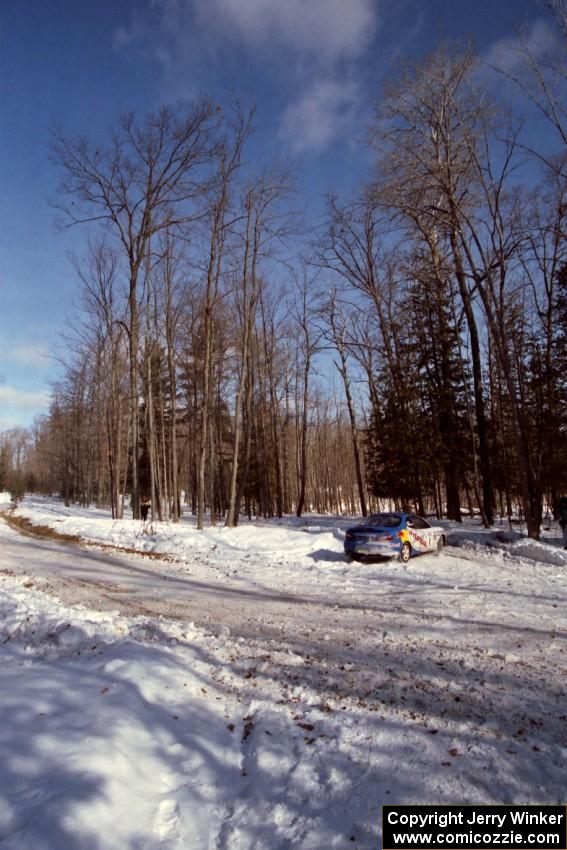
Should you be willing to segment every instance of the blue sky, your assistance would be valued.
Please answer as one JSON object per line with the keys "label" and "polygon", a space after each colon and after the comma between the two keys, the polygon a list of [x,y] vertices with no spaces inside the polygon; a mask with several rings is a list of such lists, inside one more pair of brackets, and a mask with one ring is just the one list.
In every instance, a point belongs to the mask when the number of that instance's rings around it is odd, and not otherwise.
{"label": "blue sky", "polygon": [[56,232],[50,200],[56,199],[58,175],[48,156],[50,125],[60,123],[71,133],[105,140],[109,127],[123,112],[152,110],[161,103],[189,99],[206,92],[224,98],[237,93],[244,103],[257,104],[257,127],[250,155],[291,159],[297,168],[300,203],[316,216],[321,195],[330,190],[348,193],[368,171],[368,155],[360,144],[369,107],[396,61],[416,58],[433,48],[439,39],[472,39],[480,53],[491,60],[513,61],[513,47],[521,26],[534,44],[551,38],[544,8],[533,0],[212,0],[21,0],[1,3],[0,16],[0,429],[29,423],[48,406],[49,380],[57,376],[58,364],[52,355],[71,315],[77,289],[68,254],[80,251],[85,236],[79,231]]}

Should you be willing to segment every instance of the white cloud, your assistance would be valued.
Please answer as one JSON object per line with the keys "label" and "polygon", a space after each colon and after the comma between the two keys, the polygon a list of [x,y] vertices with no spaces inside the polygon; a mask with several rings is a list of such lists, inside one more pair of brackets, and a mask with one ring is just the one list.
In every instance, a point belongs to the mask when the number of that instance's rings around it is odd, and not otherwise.
{"label": "white cloud", "polygon": [[41,368],[45,367],[47,358],[49,357],[47,349],[41,346],[31,345],[16,346],[16,347],[6,354],[6,358],[23,366]]}
{"label": "white cloud", "polygon": [[[289,144],[292,152],[320,151],[344,131],[353,115],[359,95],[357,80],[362,70],[361,61],[369,48],[378,26],[378,12],[381,0],[151,0],[147,17],[136,14],[128,25],[115,32],[115,46],[122,50],[140,49],[162,66],[168,96],[185,97],[196,87],[195,81],[221,81],[226,58],[234,47],[233,59],[243,47],[247,53],[247,83],[251,77],[251,69],[257,68],[261,97],[266,97],[272,85],[276,99],[284,92],[287,99],[280,122],[280,138]],[[238,84],[231,78],[230,86]]]}
{"label": "white cloud", "polygon": [[360,56],[366,49],[376,29],[376,0],[192,0],[198,20],[215,32],[235,36],[253,46],[272,44],[281,45],[292,50],[330,59]]}
{"label": "white cloud", "polygon": [[353,118],[358,98],[358,86],[353,82],[322,79],[312,84],[297,100],[288,106],[283,115],[280,130],[281,136],[287,140],[296,155],[308,151],[320,151],[328,145],[348,127],[353,124]]}
{"label": "white cloud", "polygon": [[26,427],[22,423],[22,418],[13,416],[6,416],[0,415],[0,432],[8,430],[19,427]]}
{"label": "white cloud", "polygon": [[533,23],[532,27],[525,33],[517,37],[501,39],[493,43],[485,54],[484,60],[487,65],[507,74],[513,73],[519,68],[524,66],[524,59],[522,54],[526,47],[532,57],[539,58],[555,51],[558,45],[557,36],[546,21],[539,19]]}
{"label": "white cloud", "polygon": [[19,409],[38,409],[36,410],[44,409],[49,405],[50,399],[50,394],[46,391],[27,391],[4,385],[0,385],[0,405],[3,409],[7,407]]}

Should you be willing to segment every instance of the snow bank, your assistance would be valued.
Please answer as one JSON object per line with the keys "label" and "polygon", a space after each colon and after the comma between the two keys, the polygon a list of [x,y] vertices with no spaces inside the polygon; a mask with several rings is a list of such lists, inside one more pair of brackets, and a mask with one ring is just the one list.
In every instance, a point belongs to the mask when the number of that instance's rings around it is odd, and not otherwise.
{"label": "snow bank", "polygon": [[292,694],[276,675],[279,669],[301,670],[307,662],[302,656],[272,647],[269,653],[238,641],[229,646],[191,625],[70,608],[36,590],[32,579],[0,576],[0,611],[4,618],[0,635],[0,744],[3,756],[0,784],[0,840],[5,850],[74,850],[78,848],[200,850],[215,848],[282,850],[291,846],[308,850],[375,847],[378,828],[376,777],[368,778],[369,728],[324,701],[313,682],[294,686]]}
{"label": "snow bank", "polygon": [[[505,658],[497,650],[457,661],[438,640],[428,643],[424,631],[404,632],[403,644],[397,644],[395,635],[380,635],[382,650],[358,640],[357,665],[318,654],[312,647],[292,651],[281,644],[215,636],[190,624],[68,607],[37,590],[33,579],[0,575],[0,691],[2,770],[0,777],[0,842],[4,850],[125,850],[188,850],[342,850],[346,847],[374,850],[378,842],[380,803],[561,802],[567,746],[557,712],[564,710],[555,693],[531,681],[532,670],[516,657]],[[546,648],[552,670],[562,649]],[[513,701],[521,687],[522,705]]]}
{"label": "snow bank", "polygon": [[119,548],[172,556],[180,560],[194,560],[196,556],[208,558],[221,566],[230,566],[234,561],[260,563],[264,568],[277,569],[292,564],[296,567],[307,568],[322,564],[326,567],[333,563],[344,568],[346,561],[343,550],[344,530],[353,521],[348,519],[324,521],[320,518],[247,522],[245,519],[237,528],[210,527],[198,532],[192,517],[185,517],[180,524],[142,522],[129,519],[112,520],[108,512],[94,508],[66,507],[60,502],[36,497],[26,499],[18,508],[18,513],[37,525],[47,526],[62,534],[80,537],[88,542],[109,544]]}
{"label": "snow bank", "polygon": [[466,526],[461,529],[451,528],[448,537],[449,544],[480,553],[490,550],[500,552],[501,556],[519,562],[524,560],[557,566],[567,566],[567,551],[563,550],[561,534],[559,529],[552,530],[539,541],[535,541],[516,531],[509,531],[490,529],[482,529]]}
{"label": "snow bank", "polygon": [[237,702],[220,694],[210,676],[215,664],[204,661],[203,650],[196,651],[188,641],[197,630],[136,619],[130,622],[116,614],[68,608],[33,589],[31,581],[2,576],[0,587],[0,685],[2,769],[0,781],[0,841],[6,850],[75,850],[90,847],[121,850],[125,848],[210,848],[213,835],[220,834],[240,773],[241,755],[237,736],[228,727]]}
{"label": "snow bank", "polygon": [[[376,849],[381,803],[559,803],[567,781],[567,737],[564,705],[567,571],[548,555],[564,557],[556,545],[474,529],[449,529],[455,544],[438,557],[426,556],[399,563],[351,565],[342,556],[342,536],[348,520],[328,518],[244,524],[239,528],[196,531],[190,522],[154,529],[128,520],[113,522],[107,514],[35,499],[18,509],[38,523],[100,542],[173,553],[177,561],[160,561],[28,539],[0,523],[0,744],[0,843],[5,850],[289,850]],[[95,610],[110,599],[134,610],[173,610],[178,619]],[[80,588],[91,607],[72,606],[43,591],[77,597]]]}
{"label": "snow bank", "polygon": [[[39,497],[25,499],[18,507],[18,512],[35,524],[47,526],[63,534],[79,537],[94,544],[110,545],[117,548],[166,556],[186,565],[186,569],[196,576],[205,576],[212,568],[225,576],[238,575],[241,581],[265,584],[283,590],[316,590],[324,583],[345,588],[363,586],[371,577],[379,580],[393,570],[400,570],[394,562],[353,567],[344,556],[344,530],[355,521],[351,518],[310,516],[299,519],[295,517],[249,522],[245,518],[237,528],[210,527],[198,532],[193,517],[184,517],[180,523],[144,523],[130,519],[112,520],[107,511],[95,508],[65,507],[62,502]],[[554,528],[539,542],[530,540],[518,531],[499,529],[484,529],[476,519],[462,524],[441,521],[447,532],[449,545],[473,553],[488,560],[503,559],[519,566],[532,564],[567,567],[567,552],[562,550],[560,530]],[[427,574],[431,558],[411,560],[410,570]]]}

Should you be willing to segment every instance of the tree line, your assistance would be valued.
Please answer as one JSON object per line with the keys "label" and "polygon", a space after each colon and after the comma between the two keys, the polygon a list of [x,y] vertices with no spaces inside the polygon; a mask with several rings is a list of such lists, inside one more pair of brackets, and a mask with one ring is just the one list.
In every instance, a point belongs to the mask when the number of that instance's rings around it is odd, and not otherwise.
{"label": "tree line", "polygon": [[[530,536],[538,537],[544,513],[567,487],[567,244],[565,237],[567,158],[566,66],[561,55],[539,57],[525,40],[505,78],[539,116],[542,144],[527,143],[521,117],[489,94],[485,70],[473,50],[443,46],[388,82],[367,132],[375,164],[354,198],[327,197],[324,220],[311,227],[296,214],[292,178],[280,164],[257,170],[247,159],[254,114],[205,100],[187,109],[166,107],[145,118],[128,116],[115,126],[106,147],[58,131],[52,153],[62,178],[58,204],[61,226],[82,226],[87,234],[85,255],[73,261],[83,307],[67,340],[61,378],[54,384],[51,411],[33,426],[16,458],[10,432],[0,437],[0,478],[23,476],[35,489],[60,492],[66,499],[110,505],[114,517],[122,517],[127,504],[138,519],[142,501],[150,501],[153,518],[178,521],[183,508],[191,509],[201,529],[207,521],[236,525],[241,515],[275,516],[307,511],[367,514],[390,504],[460,520],[464,510],[491,525],[496,515],[524,518]],[[553,4],[558,35],[567,36],[564,3]]]}

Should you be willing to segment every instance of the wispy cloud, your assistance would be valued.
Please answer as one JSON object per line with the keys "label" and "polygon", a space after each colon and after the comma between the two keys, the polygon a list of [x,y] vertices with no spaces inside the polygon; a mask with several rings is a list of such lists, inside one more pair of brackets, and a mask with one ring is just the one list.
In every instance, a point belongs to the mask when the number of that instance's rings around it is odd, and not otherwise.
{"label": "wispy cloud", "polygon": [[47,391],[32,391],[22,390],[6,385],[0,385],[0,405],[4,411],[9,408],[28,410],[33,409],[41,410],[46,408],[49,404],[50,396]]}
{"label": "wispy cloud", "polygon": [[353,81],[341,81],[323,78],[314,82],[296,101],[288,106],[283,115],[281,123],[280,134],[289,144],[293,153],[300,154],[309,151],[320,151],[341,135],[346,128],[353,125],[353,119],[359,96],[358,86]]}
{"label": "wispy cloud", "polygon": [[264,96],[273,86],[275,99],[285,98],[280,121],[280,137],[294,154],[322,150],[344,132],[356,107],[362,86],[357,82],[364,71],[362,62],[379,27],[379,11],[384,0],[152,0],[145,19],[138,11],[129,24],[115,32],[115,45],[124,51],[141,49],[162,67],[176,97],[181,96],[180,81],[188,87],[195,86],[195,78],[213,80],[222,77],[226,60],[245,52],[248,73],[257,71]]}
{"label": "wispy cloud", "polygon": [[364,53],[374,33],[377,24],[375,0],[280,0],[192,0],[198,20],[210,31],[244,40],[250,46],[279,45],[296,52],[300,52],[331,60],[343,57],[356,57]]}
{"label": "wispy cloud", "polygon": [[49,356],[47,349],[44,347],[36,345],[20,345],[5,353],[5,359],[22,366],[37,368],[45,368],[47,359]]}
{"label": "wispy cloud", "polygon": [[0,415],[0,431],[8,430],[16,427],[20,424],[18,419],[11,417],[7,417]]}
{"label": "wispy cloud", "polygon": [[22,423],[22,418],[15,416],[8,416],[0,415],[0,431],[4,431],[19,427],[25,427],[27,423]]}
{"label": "wispy cloud", "polygon": [[533,58],[540,58],[556,51],[558,46],[557,35],[544,19],[539,19],[532,24],[529,30],[516,36],[497,40],[490,46],[483,57],[486,65],[508,75],[525,65],[523,55],[526,49]]}

